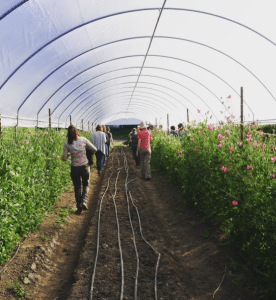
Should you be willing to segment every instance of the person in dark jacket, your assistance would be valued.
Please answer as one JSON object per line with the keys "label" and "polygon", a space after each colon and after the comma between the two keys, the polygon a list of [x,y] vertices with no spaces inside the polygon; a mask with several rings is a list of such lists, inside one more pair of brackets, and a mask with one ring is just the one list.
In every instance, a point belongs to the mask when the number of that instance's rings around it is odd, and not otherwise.
{"label": "person in dark jacket", "polygon": [[138,145],[138,138],[137,129],[135,128],[134,127],[133,132],[131,137],[132,145],[132,154],[135,161],[137,167],[140,166],[140,155],[138,151],[138,156],[136,156],[137,149]]}

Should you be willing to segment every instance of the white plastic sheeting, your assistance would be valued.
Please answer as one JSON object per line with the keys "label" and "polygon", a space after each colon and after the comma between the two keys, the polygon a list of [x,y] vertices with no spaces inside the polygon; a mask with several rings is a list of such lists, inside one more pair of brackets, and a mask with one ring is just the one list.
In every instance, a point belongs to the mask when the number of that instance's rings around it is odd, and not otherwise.
{"label": "white plastic sheeting", "polygon": [[166,124],[166,115],[170,115],[170,123],[175,125],[180,122],[186,122],[188,108],[190,120],[200,121],[208,116],[208,121],[216,123],[220,120],[231,115],[240,118],[240,87],[244,88],[245,120],[275,119],[276,105],[276,40],[275,36],[276,20],[274,16],[274,0],[261,1],[253,0],[234,1],[206,0],[191,1],[167,0],[163,9],[164,0],[24,0],[0,0],[0,107],[3,125],[36,126],[48,126],[48,113],[50,108],[53,126],[68,127],[70,115],[73,123],[79,126],[83,120],[84,125],[112,123],[113,120],[133,118],[142,119],[154,124],[156,119]]}

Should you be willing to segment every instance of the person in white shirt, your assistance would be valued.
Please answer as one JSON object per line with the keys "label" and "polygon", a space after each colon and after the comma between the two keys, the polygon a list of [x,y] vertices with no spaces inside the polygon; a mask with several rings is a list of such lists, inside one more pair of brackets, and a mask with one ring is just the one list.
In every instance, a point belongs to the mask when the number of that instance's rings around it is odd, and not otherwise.
{"label": "person in white shirt", "polygon": [[103,131],[102,133],[102,127],[101,125],[97,125],[96,130],[97,131],[92,134],[92,142],[96,147],[98,149],[96,153],[97,165],[98,174],[100,175],[103,167],[105,158],[106,142],[106,135]]}

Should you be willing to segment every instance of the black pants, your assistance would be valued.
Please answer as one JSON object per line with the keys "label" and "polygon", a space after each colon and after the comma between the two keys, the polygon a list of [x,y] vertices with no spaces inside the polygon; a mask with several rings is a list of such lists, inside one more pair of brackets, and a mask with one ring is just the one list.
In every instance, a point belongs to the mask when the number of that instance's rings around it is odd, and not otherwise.
{"label": "black pants", "polygon": [[98,171],[102,171],[102,170],[104,163],[105,160],[105,156],[102,151],[98,150],[95,154],[96,155],[97,163],[97,169]]}
{"label": "black pants", "polygon": [[90,167],[85,165],[76,167],[71,166],[71,176],[75,189],[81,189],[81,180],[82,182],[83,187],[84,187],[89,185]]}

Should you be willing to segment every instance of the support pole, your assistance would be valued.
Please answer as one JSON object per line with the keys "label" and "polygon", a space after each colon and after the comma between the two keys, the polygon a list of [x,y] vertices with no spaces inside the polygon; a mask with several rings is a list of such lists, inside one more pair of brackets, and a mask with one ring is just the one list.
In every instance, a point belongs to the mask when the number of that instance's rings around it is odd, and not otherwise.
{"label": "support pole", "polygon": [[13,126],[15,127],[15,138],[17,138],[17,125]]}
{"label": "support pole", "polygon": [[49,107],[49,130],[51,130],[51,110]]}
{"label": "support pole", "polygon": [[88,122],[88,132],[89,130],[89,120]]}
{"label": "support pole", "polygon": [[83,130],[83,118],[82,120],[82,132]]}
{"label": "support pole", "polygon": [[187,125],[189,122],[189,111],[187,107]]}
{"label": "support pole", "polygon": [[70,127],[72,124],[72,119],[70,114]]}
{"label": "support pole", "polygon": [[169,136],[169,114],[167,114],[167,133]]}
{"label": "support pole", "polygon": [[240,127],[241,133],[241,142],[243,142],[243,87],[241,87],[241,117],[240,115],[241,121]]}
{"label": "support pole", "polygon": [[91,130],[93,133],[93,127],[94,123],[92,121]]}
{"label": "support pole", "polygon": [[1,119],[1,110],[0,112],[0,138],[2,138],[2,132]]}
{"label": "support pole", "polygon": [[155,118],[155,124],[157,128],[157,118]]}

